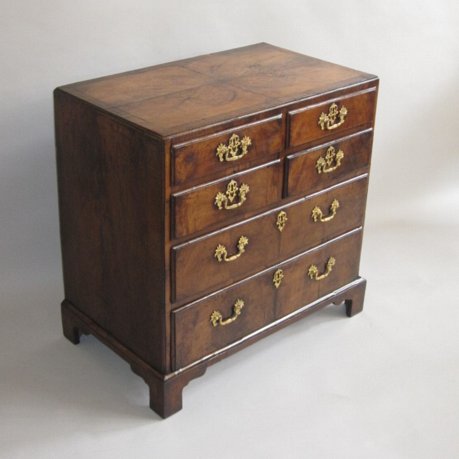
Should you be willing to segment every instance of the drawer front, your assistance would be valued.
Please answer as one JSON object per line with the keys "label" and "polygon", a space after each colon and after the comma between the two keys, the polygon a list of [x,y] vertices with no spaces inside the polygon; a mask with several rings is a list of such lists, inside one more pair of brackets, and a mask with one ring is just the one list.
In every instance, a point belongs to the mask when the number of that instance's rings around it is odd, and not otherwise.
{"label": "drawer front", "polygon": [[337,140],[332,143],[313,148],[287,157],[288,176],[287,181],[287,190],[288,196],[294,196],[312,193],[368,171],[370,162],[373,133],[372,129]]}
{"label": "drawer front", "polygon": [[320,104],[299,109],[289,112],[289,146],[293,147],[303,145],[310,142],[324,139],[324,141],[341,136],[352,130],[356,130],[365,126],[369,127],[373,125],[376,105],[376,87],[366,91],[331,100]]}
{"label": "drawer front", "polygon": [[204,178],[208,180],[214,178],[222,177],[277,158],[282,148],[282,115],[278,116],[269,119],[242,126],[210,136],[174,146],[172,150],[173,166],[173,184],[178,185],[188,182],[193,182]]}
{"label": "drawer front", "polygon": [[361,230],[358,229],[281,264],[275,266],[251,278],[172,312],[175,341],[174,350],[174,369],[182,368],[242,338],[281,317],[352,281],[357,278],[361,243]]}
{"label": "drawer front", "polygon": [[176,237],[189,235],[204,229],[212,229],[223,223],[230,223],[242,218],[257,210],[276,202],[281,199],[282,177],[280,161],[279,160],[247,172],[231,176],[224,179],[173,195],[173,231]]}
{"label": "drawer front", "polygon": [[177,246],[172,249],[172,257],[173,301],[185,299],[193,299],[199,295],[229,285],[293,255],[331,239],[363,224],[368,179],[365,175],[278,209],[266,213],[251,220]]}

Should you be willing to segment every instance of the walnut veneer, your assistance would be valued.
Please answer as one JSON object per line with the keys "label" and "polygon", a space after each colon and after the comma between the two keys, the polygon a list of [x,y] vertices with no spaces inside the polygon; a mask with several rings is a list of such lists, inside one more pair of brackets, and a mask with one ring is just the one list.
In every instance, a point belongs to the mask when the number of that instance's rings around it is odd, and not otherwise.
{"label": "walnut veneer", "polygon": [[64,335],[76,345],[82,334],[93,334],[127,361],[150,387],[150,407],[165,418],[182,408],[182,388],[212,364],[268,334],[328,304],[345,302],[348,316],[361,312],[366,282],[358,275],[378,84],[374,76],[263,43],[60,87],[54,93],[59,200],[65,298],[61,306]]}

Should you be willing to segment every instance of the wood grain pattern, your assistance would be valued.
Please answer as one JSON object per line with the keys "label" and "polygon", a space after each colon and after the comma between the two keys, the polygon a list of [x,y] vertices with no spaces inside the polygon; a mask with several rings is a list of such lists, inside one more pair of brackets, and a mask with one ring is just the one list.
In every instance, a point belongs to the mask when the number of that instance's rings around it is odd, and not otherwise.
{"label": "wood grain pattern", "polygon": [[[307,194],[323,189],[350,178],[368,171],[370,163],[373,134],[372,129],[367,131],[336,140],[330,143],[294,154],[287,157],[287,192],[288,196],[295,196]],[[345,154],[340,166],[336,170],[326,173],[318,173],[316,166],[317,160],[321,157],[325,157],[327,150],[330,146],[334,147],[335,151],[342,150]]]}
{"label": "wood grain pattern", "polygon": [[321,298],[264,327],[234,343],[215,352],[207,358],[180,371],[164,374],[158,372],[134,353],[123,345],[65,299],[61,306],[63,329],[64,334],[73,344],[78,344],[82,334],[92,334],[130,364],[132,371],[144,379],[150,389],[150,407],[163,418],[171,416],[182,408],[182,390],[190,381],[203,375],[208,366],[216,363],[255,342],[317,311],[330,304],[338,304],[345,303],[346,313],[349,318],[362,311],[366,282],[363,278],[359,278],[354,281],[341,287],[332,294]]}
{"label": "wood grain pattern", "polygon": [[[65,296],[106,330],[158,370],[165,370],[164,291],[164,218],[161,211],[163,196],[163,156],[159,154],[159,146],[154,139],[118,123],[108,116],[94,110],[87,104],[57,90],[55,94],[57,163],[61,238]],[[157,209],[157,213],[145,212],[145,209]]]}
{"label": "wood grain pattern", "polygon": [[[245,218],[256,211],[276,202],[281,198],[282,190],[282,172],[279,160],[265,165],[261,168],[256,168],[249,171],[233,175],[222,180],[201,186],[185,192],[173,195],[173,225],[175,237],[190,235],[205,228],[210,229]],[[230,210],[217,208],[215,204],[215,198],[218,192],[226,193],[228,183],[234,179],[239,187],[243,184],[249,185],[250,189],[247,195],[247,199],[240,207]],[[234,201],[238,203],[238,198]]]}
{"label": "wood grain pattern", "polygon": [[[325,141],[330,138],[334,138],[345,135],[356,130],[370,127],[374,124],[374,119],[376,103],[376,92],[375,87],[365,91],[331,99],[323,103],[302,108],[289,112],[289,121],[290,125],[289,142],[290,146],[299,146],[318,139]],[[334,103],[340,108],[344,106],[347,108],[348,112],[342,125],[332,130],[322,129],[318,122],[319,118],[322,113],[328,114],[330,106]]]}
{"label": "wood grain pattern", "polygon": [[[323,245],[317,247],[291,262],[281,266],[284,272],[283,288],[278,289],[276,317],[282,317],[309,303],[330,293],[337,289],[342,285],[349,283],[358,277],[362,236],[362,232],[359,228]],[[330,274],[324,279],[319,281],[311,279],[306,274],[312,263],[318,267],[321,274],[326,270],[325,266],[330,257],[336,258],[336,264]]]}
{"label": "wood grain pattern", "polygon": [[[283,316],[352,281],[358,277],[359,257],[355,255],[360,253],[361,237],[361,230],[359,229],[285,262],[274,266],[268,270],[208,297],[173,311],[175,328],[175,370],[183,367],[241,338]],[[226,326],[213,327],[209,320],[213,310],[220,310],[224,318],[231,317],[233,304],[238,299],[242,299],[245,303],[242,313],[236,321]],[[313,263],[323,265],[330,256],[336,256],[337,263],[331,274],[322,281],[315,281],[308,278],[307,273],[308,267]],[[276,289],[273,284],[273,274],[279,268],[284,271],[284,278],[280,287]]]}
{"label": "wood grain pattern", "polygon": [[[150,407],[164,418],[182,408],[182,389],[190,380],[203,374],[206,367],[276,330],[331,303],[344,303],[349,317],[362,311],[365,283],[358,275],[359,261],[378,82],[374,76],[263,43],[59,87],[55,92],[55,117],[59,204],[65,298],[62,304],[62,324],[64,335],[76,345],[82,335],[91,333],[126,360],[150,387]],[[232,133],[251,136],[253,143],[247,156],[230,164],[216,160],[215,149],[220,142],[226,143]],[[244,205],[231,210],[217,210],[214,197],[234,179],[251,187]],[[344,125],[330,132],[317,132],[317,116],[333,101],[347,104],[349,115]],[[330,145],[345,150],[343,165],[328,174],[317,175],[316,162]],[[227,327],[212,327],[209,316],[213,307],[229,317],[238,294],[247,302],[242,317]],[[218,264],[214,257],[216,245],[225,244],[231,256],[241,234],[250,239],[245,253],[233,263]],[[322,272],[330,256],[336,257],[336,264],[327,278],[316,282],[307,276],[308,265],[315,263]],[[313,221],[311,211],[318,205],[327,216],[334,199],[341,203],[335,218],[322,224]],[[287,211],[288,221],[281,234],[275,224],[278,211]],[[274,270],[284,269],[284,279],[277,290],[273,285]]]}
{"label": "wood grain pattern", "polygon": [[[320,244],[352,229],[363,225],[363,221],[368,181],[367,175],[313,195],[231,227],[180,245],[173,248],[173,261],[172,274],[175,293],[173,301],[192,300],[198,296],[221,287],[227,286],[304,250]],[[214,255],[217,245],[222,244],[228,248],[228,255],[238,252],[237,241],[242,236],[246,236],[249,241],[244,253],[236,260],[229,262],[218,262]],[[325,223],[315,222],[311,216],[313,208],[317,206],[321,207],[327,216],[331,202],[336,199],[340,202],[340,206],[334,219]],[[280,211],[286,212],[288,220],[281,233],[276,225],[277,216]]]}
{"label": "wood grain pattern", "polygon": [[[175,145],[172,150],[173,164],[173,182],[177,185],[185,183],[189,185],[233,174],[237,172],[277,158],[283,147],[282,116],[278,115],[269,119],[231,129],[208,137],[196,139],[191,142]],[[234,134],[238,135],[241,139],[247,135],[251,140],[247,155],[235,161],[220,161],[216,154],[217,147],[221,144],[227,145],[230,138]]]}
{"label": "wood grain pattern", "polygon": [[264,43],[246,47],[142,69],[66,86],[65,90],[96,104],[161,136],[169,136],[226,120],[274,108],[290,102],[373,80],[374,76],[296,53]]}

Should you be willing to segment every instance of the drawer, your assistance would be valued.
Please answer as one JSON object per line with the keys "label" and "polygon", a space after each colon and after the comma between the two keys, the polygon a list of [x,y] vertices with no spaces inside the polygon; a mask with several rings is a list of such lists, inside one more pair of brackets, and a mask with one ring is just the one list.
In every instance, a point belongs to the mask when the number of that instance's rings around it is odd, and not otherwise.
{"label": "drawer", "polygon": [[359,260],[362,231],[358,229],[314,249],[264,271],[259,274],[198,301],[189,304],[172,312],[173,327],[175,339],[174,348],[174,369],[179,369],[241,339],[249,334],[354,280],[358,277]]}
{"label": "drawer", "polygon": [[377,92],[375,87],[368,90],[334,99],[315,105],[288,112],[289,122],[289,146],[293,147],[298,146],[314,141],[327,140],[341,136],[353,130],[356,130],[366,126],[369,127],[373,125],[376,105],[376,100]]}
{"label": "drawer", "polygon": [[223,223],[230,223],[245,217],[251,213],[276,202],[281,199],[282,185],[282,173],[280,159],[265,165],[261,166],[246,172],[238,174],[173,195],[173,234],[177,237],[189,235],[204,229],[212,229]]}
{"label": "drawer", "polygon": [[371,150],[373,137],[373,129],[369,130],[336,140],[336,141],[300,152],[287,157],[287,196],[305,195],[325,188],[368,171],[370,163]]}
{"label": "drawer", "polygon": [[209,136],[173,146],[172,151],[172,182],[176,185],[207,179],[222,177],[256,165],[273,160],[278,157],[281,150],[283,141],[282,130],[282,115],[274,117],[254,123],[241,126]]}
{"label": "drawer", "polygon": [[172,301],[195,298],[199,295],[229,285],[291,256],[322,243],[363,224],[368,178],[364,175],[314,195],[265,213],[250,220],[179,245],[172,249]]}

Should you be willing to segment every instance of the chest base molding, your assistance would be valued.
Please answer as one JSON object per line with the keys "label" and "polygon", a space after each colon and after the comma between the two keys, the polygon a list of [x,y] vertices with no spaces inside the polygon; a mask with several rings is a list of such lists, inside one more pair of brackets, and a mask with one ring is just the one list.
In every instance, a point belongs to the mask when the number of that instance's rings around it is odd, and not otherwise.
{"label": "chest base molding", "polygon": [[74,344],[78,344],[82,335],[92,335],[115,352],[129,364],[133,372],[143,378],[149,388],[150,406],[160,417],[167,418],[182,409],[182,390],[190,381],[203,375],[209,365],[213,364],[270,334],[302,318],[331,304],[340,305],[344,303],[346,315],[351,317],[362,311],[363,307],[366,284],[366,280],[360,277],[354,281],[274,322],[265,327],[186,367],[165,375],[156,370],[108,333],[69,301],[65,299],[61,305],[63,335]]}

